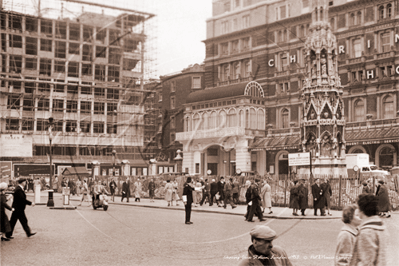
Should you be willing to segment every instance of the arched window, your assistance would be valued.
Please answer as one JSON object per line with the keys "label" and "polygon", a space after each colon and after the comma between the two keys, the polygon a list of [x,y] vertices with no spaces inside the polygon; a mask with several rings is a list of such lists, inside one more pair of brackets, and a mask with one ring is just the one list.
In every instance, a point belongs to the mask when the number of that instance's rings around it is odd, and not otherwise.
{"label": "arched window", "polygon": [[240,64],[241,63],[238,62],[234,63],[233,68],[233,79],[238,79],[240,74]]}
{"label": "arched window", "polygon": [[284,128],[288,128],[289,126],[289,111],[287,109],[283,109],[281,113],[281,116],[282,120],[281,118],[282,123],[281,127]]}
{"label": "arched window", "polygon": [[210,115],[208,113],[204,113],[203,116],[203,124],[202,122],[203,126],[203,127],[201,128],[205,130],[210,128],[209,125]]}
{"label": "arched window", "polygon": [[379,166],[382,167],[387,166],[385,167],[390,167],[393,165],[393,161],[394,157],[393,154],[395,151],[395,150],[389,147],[385,147],[381,149],[379,156]]}
{"label": "arched window", "polygon": [[226,115],[225,111],[221,111],[219,114],[218,120],[217,127],[224,128],[222,127],[226,127]]}
{"label": "arched window", "polygon": [[284,30],[283,33],[282,37],[282,41],[285,42],[287,41],[287,30]]}
{"label": "arched window", "polygon": [[384,17],[384,6],[380,6],[379,9],[378,13],[379,15],[379,19],[383,19]]}
{"label": "arched window", "polygon": [[257,118],[255,109],[251,108],[250,111],[250,128],[253,129],[257,129]]}
{"label": "arched window", "polygon": [[260,130],[265,130],[265,115],[264,110],[260,109],[259,111],[258,109],[258,117],[257,122],[259,131]]}
{"label": "arched window", "polygon": [[388,96],[383,99],[383,118],[386,119],[390,119],[394,118],[394,106],[393,97],[389,96]]}
{"label": "arched window", "polygon": [[227,121],[227,127],[236,127],[237,125],[237,115],[235,110],[233,109],[232,109],[228,112]]}
{"label": "arched window", "polygon": [[245,124],[245,128],[250,128],[250,119],[249,110],[246,110],[245,120],[246,126]]}
{"label": "arched window", "polygon": [[244,116],[244,111],[242,110],[239,111],[239,118],[238,116],[239,121],[238,119],[239,123],[238,126],[240,127],[244,127],[244,119],[245,121]]}
{"label": "arched window", "polygon": [[190,122],[189,117],[186,117],[184,121],[185,122],[184,126],[185,126],[184,130],[185,132],[189,132],[190,130],[190,123],[189,125]]}
{"label": "arched window", "polygon": [[229,76],[230,76],[230,69],[228,64],[227,64],[223,66],[223,75],[222,79],[223,81],[227,81]]}
{"label": "arched window", "polygon": [[354,104],[354,119],[356,122],[360,122],[365,120],[365,109],[364,102],[361,100],[357,100]]}
{"label": "arched window", "polygon": [[198,125],[199,127],[200,118],[199,114],[195,114],[193,118],[192,126],[192,130],[194,131],[198,129],[199,129]]}
{"label": "arched window", "polygon": [[362,15],[361,11],[358,11],[356,21],[356,25],[361,25],[362,21]]}
{"label": "arched window", "polygon": [[349,19],[350,26],[356,25],[355,24],[355,15],[356,14],[352,13],[350,15],[350,21]]}
{"label": "arched window", "polygon": [[391,4],[388,4],[386,8],[386,16],[387,18],[391,18],[392,14],[392,8]]}

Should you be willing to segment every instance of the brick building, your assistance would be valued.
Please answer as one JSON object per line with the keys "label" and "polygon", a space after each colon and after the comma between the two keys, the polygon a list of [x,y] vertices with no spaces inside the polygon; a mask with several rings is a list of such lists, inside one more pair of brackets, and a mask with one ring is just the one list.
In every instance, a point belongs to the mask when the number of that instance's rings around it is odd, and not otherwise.
{"label": "brick building", "polygon": [[[269,173],[277,175],[287,174],[292,170],[288,166],[288,153],[297,152],[300,147],[300,124],[302,120],[300,92],[305,78],[304,46],[311,21],[312,0],[265,1],[259,0],[213,0],[213,17],[207,20],[207,29],[205,71],[205,91],[191,94],[187,100],[185,116],[185,132],[177,134],[177,140],[183,143],[184,150],[183,168],[192,173],[206,174],[208,168],[220,175],[234,174],[237,167],[242,171],[256,171],[261,174]],[[338,71],[344,90],[343,98],[344,102],[346,153],[366,152],[378,167],[387,168],[398,165],[399,135],[399,8],[397,1],[335,0],[326,2],[331,30],[336,37],[338,45]]]}

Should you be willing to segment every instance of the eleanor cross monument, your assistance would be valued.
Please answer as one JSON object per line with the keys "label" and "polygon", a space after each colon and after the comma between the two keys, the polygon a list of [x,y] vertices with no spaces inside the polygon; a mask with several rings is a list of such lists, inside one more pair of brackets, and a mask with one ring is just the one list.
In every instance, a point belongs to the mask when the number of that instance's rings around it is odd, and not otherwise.
{"label": "eleanor cross monument", "polygon": [[[337,55],[337,44],[335,35],[331,31],[331,27],[328,21],[328,0],[312,0],[312,22],[309,28],[309,33],[305,45],[306,78],[305,78],[301,96],[303,103],[302,109],[301,136],[301,152],[311,152],[312,162],[312,170],[313,174],[346,175],[345,150],[345,139],[344,130],[345,126],[344,113],[344,106],[342,98],[343,90],[338,74]],[[298,169],[298,174],[310,174],[310,170],[309,166],[305,166]]]}

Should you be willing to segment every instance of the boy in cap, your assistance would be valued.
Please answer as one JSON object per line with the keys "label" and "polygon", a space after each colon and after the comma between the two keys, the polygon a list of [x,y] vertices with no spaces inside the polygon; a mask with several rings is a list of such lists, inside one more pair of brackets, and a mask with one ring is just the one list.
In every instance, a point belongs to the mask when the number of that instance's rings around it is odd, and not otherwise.
{"label": "boy in cap", "polygon": [[28,237],[30,237],[36,234],[36,233],[31,232],[31,231],[28,225],[28,221],[26,217],[25,212],[26,205],[30,205],[35,206],[35,203],[30,201],[26,199],[26,195],[24,191],[24,187],[26,184],[26,178],[22,178],[18,180],[19,185],[15,188],[14,195],[14,199],[12,204],[12,208],[14,208],[14,212],[12,213],[10,221],[11,231],[6,234],[7,238],[12,239],[13,239],[12,234],[17,221],[19,220],[22,226]]}
{"label": "boy in cap", "polygon": [[272,241],[277,237],[276,232],[269,227],[264,225],[256,225],[250,232],[252,244],[248,249],[248,256],[240,262],[239,266],[256,265],[273,265],[290,266],[292,265],[285,251],[281,247],[277,246],[273,246]]}

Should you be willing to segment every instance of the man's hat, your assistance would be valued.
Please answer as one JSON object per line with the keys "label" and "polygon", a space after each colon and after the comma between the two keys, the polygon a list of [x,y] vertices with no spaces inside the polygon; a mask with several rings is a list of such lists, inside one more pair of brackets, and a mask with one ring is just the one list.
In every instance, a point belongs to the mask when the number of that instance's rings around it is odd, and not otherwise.
{"label": "man's hat", "polygon": [[250,235],[255,238],[271,241],[273,240],[277,237],[276,232],[269,227],[264,225],[257,225],[250,231]]}
{"label": "man's hat", "polygon": [[19,185],[20,184],[26,181],[26,178],[20,178],[18,181]]}

